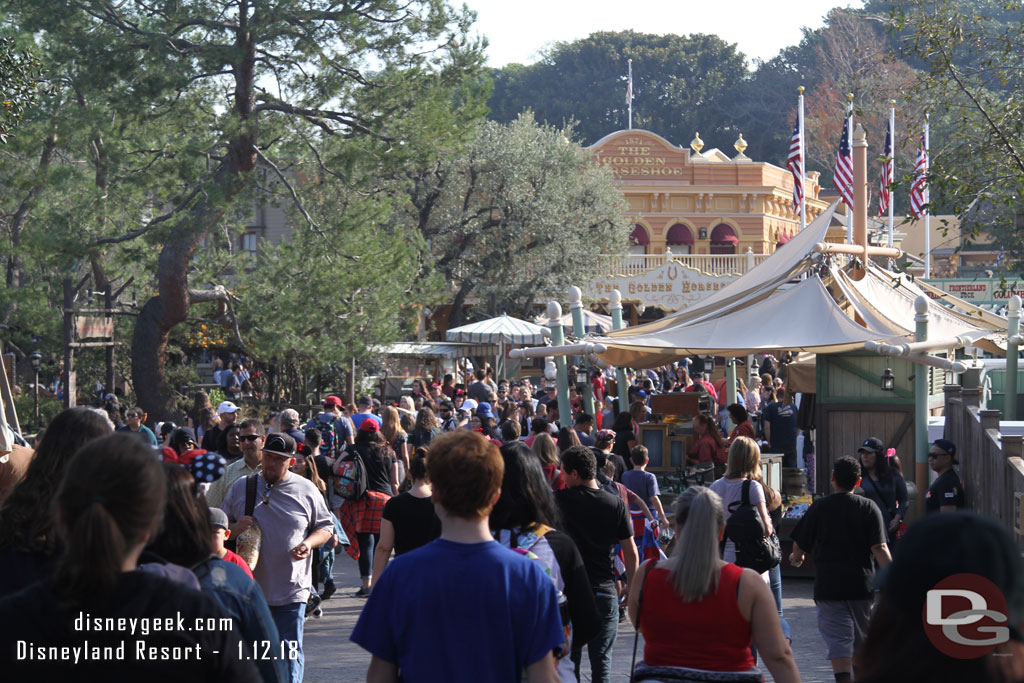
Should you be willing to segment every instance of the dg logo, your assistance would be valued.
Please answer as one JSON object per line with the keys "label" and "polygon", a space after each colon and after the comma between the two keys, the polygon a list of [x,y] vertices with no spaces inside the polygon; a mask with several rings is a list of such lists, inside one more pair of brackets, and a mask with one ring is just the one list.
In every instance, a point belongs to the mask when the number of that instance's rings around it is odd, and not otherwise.
{"label": "dg logo", "polygon": [[931,643],[940,651],[953,658],[970,659],[984,656],[1001,644],[1009,641],[1010,634],[1007,602],[1000,590],[989,580],[979,575],[963,573],[950,576],[936,584],[927,594],[924,609],[924,630]]}

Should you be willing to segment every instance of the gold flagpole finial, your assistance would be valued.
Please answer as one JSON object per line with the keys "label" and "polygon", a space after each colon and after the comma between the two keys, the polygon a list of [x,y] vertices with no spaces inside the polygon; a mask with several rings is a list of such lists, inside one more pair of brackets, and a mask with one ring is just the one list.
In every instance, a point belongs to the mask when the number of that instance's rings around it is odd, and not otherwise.
{"label": "gold flagpole finial", "polygon": [[854,99],[854,94],[852,93],[848,93],[847,98],[848,102],[852,103]]}
{"label": "gold flagpole finial", "polygon": [[804,86],[800,85],[802,86],[798,86],[798,94],[802,95],[803,94],[805,90]]}

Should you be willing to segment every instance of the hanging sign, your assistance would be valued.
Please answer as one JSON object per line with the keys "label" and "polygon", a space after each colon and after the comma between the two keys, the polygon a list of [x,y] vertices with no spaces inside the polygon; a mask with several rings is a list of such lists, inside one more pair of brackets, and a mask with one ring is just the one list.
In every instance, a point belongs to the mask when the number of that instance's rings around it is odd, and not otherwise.
{"label": "hanging sign", "polygon": [[606,276],[591,281],[584,289],[584,296],[592,300],[607,300],[612,290],[619,290],[623,301],[657,307],[667,311],[679,310],[716,292],[737,278],[740,274],[713,275],[676,261],[667,261],[664,265],[638,275]]}

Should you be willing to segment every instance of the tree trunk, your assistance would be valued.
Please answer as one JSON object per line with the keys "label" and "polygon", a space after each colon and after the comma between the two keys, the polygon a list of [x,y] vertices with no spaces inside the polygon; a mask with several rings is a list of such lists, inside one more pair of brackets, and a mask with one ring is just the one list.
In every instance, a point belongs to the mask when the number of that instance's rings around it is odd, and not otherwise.
{"label": "tree trunk", "polygon": [[448,329],[459,327],[462,323],[462,318],[463,308],[467,297],[472,288],[467,282],[463,282],[452,301],[449,316],[448,325]]}

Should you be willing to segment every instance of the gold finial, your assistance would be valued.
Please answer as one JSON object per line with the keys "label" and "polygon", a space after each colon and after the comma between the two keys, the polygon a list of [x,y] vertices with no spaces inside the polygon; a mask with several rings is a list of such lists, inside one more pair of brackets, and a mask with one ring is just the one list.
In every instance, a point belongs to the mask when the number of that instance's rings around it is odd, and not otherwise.
{"label": "gold finial", "polygon": [[747,142],[743,138],[742,133],[740,133],[738,138],[734,144],[734,149],[736,149],[740,157],[744,157],[744,152],[748,146]]}
{"label": "gold finial", "polygon": [[848,102],[852,103],[854,99],[854,95],[853,93],[849,93],[847,96],[847,98]]}
{"label": "gold finial", "polygon": [[800,85],[802,86],[798,86],[798,92],[801,96],[803,94],[805,90],[804,86]]}
{"label": "gold finial", "polygon": [[892,98],[889,102],[891,107],[895,107],[896,101],[893,99]]}
{"label": "gold finial", "polygon": [[694,153],[699,155],[704,145],[703,141],[700,137],[698,131],[695,135],[694,139],[690,142],[690,146]]}

